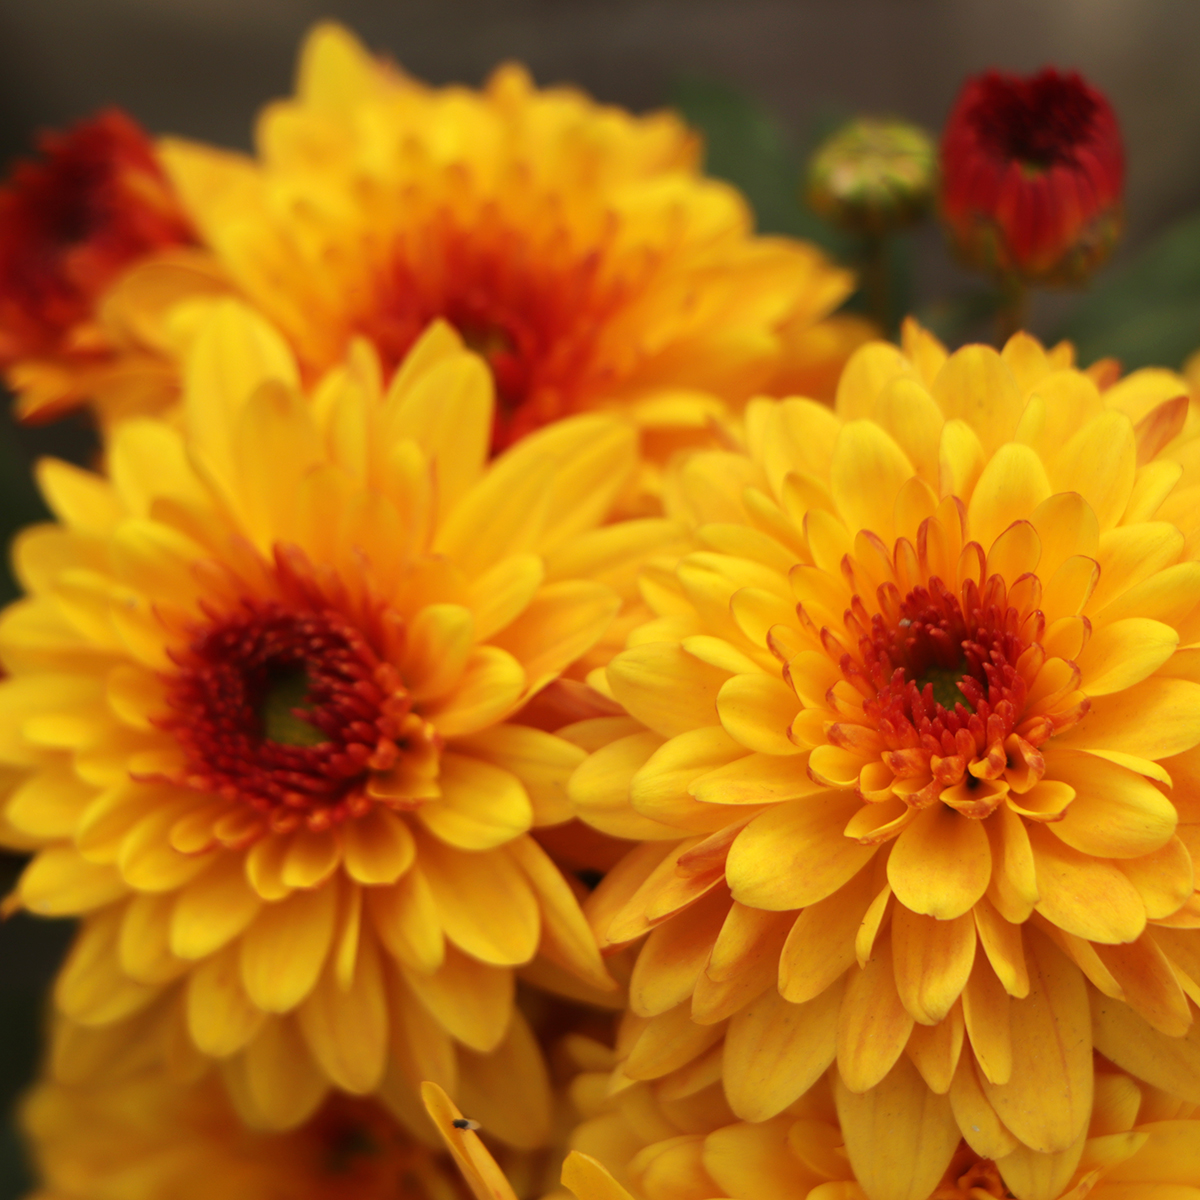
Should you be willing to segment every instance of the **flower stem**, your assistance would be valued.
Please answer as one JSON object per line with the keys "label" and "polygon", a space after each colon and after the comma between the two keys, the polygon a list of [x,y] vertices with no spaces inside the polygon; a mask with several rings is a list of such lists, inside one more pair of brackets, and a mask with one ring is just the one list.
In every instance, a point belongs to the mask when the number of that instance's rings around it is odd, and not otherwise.
{"label": "flower stem", "polygon": [[891,308],[891,281],[888,268],[887,239],[880,234],[865,234],[862,241],[861,273],[863,294],[869,314],[879,325],[886,337],[892,329]]}
{"label": "flower stem", "polygon": [[1001,296],[997,311],[997,330],[999,345],[1003,346],[1012,335],[1024,328],[1028,322],[1030,303],[1029,289],[1023,279],[1015,275],[1009,275],[1000,284]]}

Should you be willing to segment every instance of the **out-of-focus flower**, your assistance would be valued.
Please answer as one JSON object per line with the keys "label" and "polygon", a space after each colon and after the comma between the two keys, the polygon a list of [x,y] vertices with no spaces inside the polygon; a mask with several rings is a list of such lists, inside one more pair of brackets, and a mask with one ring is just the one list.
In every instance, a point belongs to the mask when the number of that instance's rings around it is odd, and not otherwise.
{"label": "out-of-focus flower", "polygon": [[38,474],[57,523],[26,530],[16,545],[17,570],[29,593],[0,620],[0,760],[16,773],[4,818],[19,844],[40,846],[12,901],[42,914],[89,914],[55,988],[59,1009],[78,1025],[128,1041],[153,1025],[167,1040],[221,1059],[241,1110],[276,1127],[306,1120],[331,1084],[359,1094],[381,1088],[399,1105],[406,1087],[431,1077],[484,1110],[489,1086],[505,1083],[491,1127],[515,1141],[535,1141],[546,1110],[544,1071],[529,1032],[511,1007],[514,969],[537,955],[599,987],[611,986],[572,890],[527,831],[570,817],[564,783],[583,752],[561,738],[511,720],[524,704],[598,641],[617,612],[619,595],[599,579],[623,573],[668,521],[632,522],[596,529],[636,466],[636,433],[627,422],[594,414],[555,424],[488,464],[492,385],[484,364],[443,324],[429,330],[387,385],[371,346],[362,343],[306,398],[290,350],[258,315],[224,299],[199,322],[188,356],[181,429],[158,419],[125,420],[111,434],[104,478],[49,460]]}
{"label": "out-of-focus flower", "polygon": [[[649,570],[642,588],[659,618],[631,634],[628,648],[597,679],[639,724],[606,717],[560,733],[608,743],[575,772],[570,789],[581,816],[607,832],[646,840],[595,891],[590,914],[602,941],[619,946],[649,933],[631,978],[626,1074],[672,1087],[719,1074],[738,1117],[766,1120],[790,1105],[834,1061],[848,1093],[871,1094],[906,1052],[935,1096],[948,1091],[960,1053],[981,1078],[968,1118],[996,1131],[996,1144],[1058,1153],[1076,1142],[1092,1108],[1092,1032],[1085,978],[1187,1053],[1200,979],[1200,899],[1194,891],[1200,692],[1188,647],[1200,640],[1200,507],[1172,494],[1182,467],[1159,452],[1186,422],[1187,396],[1162,400],[1155,381],[1131,377],[1102,395],[1083,373],[1061,368],[1026,334],[997,351],[974,345],[951,355],[911,324],[904,351],[877,342],[848,364],[833,412],[807,401],[754,402],[747,412],[748,450],[695,454],[667,488],[668,508],[695,525],[700,546],[672,571]],[[1096,1032],[1101,1051],[1117,1058],[1110,1034]]]}
{"label": "out-of-focus flower", "polygon": [[1028,78],[991,71],[967,81],[955,104],[944,131],[941,149],[941,211],[957,251],[972,265],[1002,277],[1015,276],[1031,282],[1068,283],[1085,279],[1110,253],[1122,228],[1124,153],[1116,117],[1105,96],[1074,72],[1064,73],[1048,68]]}
{"label": "out-of-focus flower", "polygon": [[918,126],[897,118],[861,118],[849,121],[818,146],[810,162],[807,177],[807,199],[814,210],[835,223],[858,233],[879,235],[908,226],[926,214],[932,202],[937,165],[936,147],[927,133]]}
{"label": "out-of-focus flower", "polygon": [[306,376],[314,378],[339,359],[355,335],[371,340],[386,368],[396,365],[432,319],[448,320],[490,364],[498,394],[493,443],[496,450],[554,419],[604,406],[626,406],[646,428],[704,431],[715,412],[775,386],[826,397],[847,354],[868,336],[860,319],[827,317],[852,289],[852,277],[807,243],[752,236],[751,212],[733,188],[698,175],[699,140],[673,115],[632,116],[567,89],[536,90],[521,67],[502,66],[482,91],[428,88],[369,55],[345,30],[323,24],[304,45],[296,98],[269,106],[258,124],[256,161],[179,140],[163,144],[163,160],[203,238],[233,286],[283,330]]}
{"label": "out-of-focus flower", "polygon": [[[850,1096],[834,1078],[824,1077],[782,1114],[759,1124],[733,1120],[715,1082],[669,1092],[595,1072],[578,1076],[571,1093],[586,1119],[575,1130],[562,1174],[563,1185],[579,1200],[762,1200],[763,1196],[805,1200],[1006,1200],[1120,1200],[1161,1195],[1192,1197],[1200,1187],[1200,1122],[1197,1107],[1137,1081],[1101,1059],[1097,1061],[1095,1099],[1085,1131],[1063,1153],[1039,1154],[1019,1145],[996,1159],[973,1148],[948,1121],[940,1138],[929,1136],[920,1076],[904,1059],[870,1097]],[[426,1104],[478,1200],[512,1200],[513,1193],[497,1165],[445,1096],[427,1084]],[[948,1114],[953,1099],[940,1098],[934,1103]]]}
{"label": "out-of-focus flower", "polygon": [[20,161],[0,190],[0,361],[12,386],[21,393],[20,415],[42,419],[56,415],[55,405],[77,400],[105,369],[112,348],[98,318],[97,303],[116,278],[132,264],[156,252],[192,241],[191,227],[144,131],[127,115],[112,108],[61,133],[46,133],[39,139],[40,158]]}
{"label": "out-of-focus flower", "polygon": [[21,1105],[21,1121],[41,1183],[37,1197],[52,1200],[240,1200],[465,1200],[469,1191],[447,1157],[404,1129],[377,1100],[333,1094],[301,1126],[286,1132],[247,1129],[213,1075],[193,1083],[173,1082],[162,1070],[149,1069],[126,1078],[106,1079],[91,1085],[66,1085],[46,1080],[36,1085]]}

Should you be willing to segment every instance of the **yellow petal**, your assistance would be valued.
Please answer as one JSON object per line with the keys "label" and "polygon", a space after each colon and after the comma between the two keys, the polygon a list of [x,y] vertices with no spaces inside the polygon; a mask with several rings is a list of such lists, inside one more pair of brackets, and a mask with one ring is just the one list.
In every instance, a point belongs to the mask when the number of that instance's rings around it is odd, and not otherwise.
{"label": "yellow petal", "polygon": [[854,1176],[870,1200],[927,1200],[945,1171],[958,1144],[960,1135],[947,1097],[931,1093],[908,1058],[902,1058],[878,1086],[863,1094],[853,1093],[839,1077],[833,1083],[838,1116]]}
{"label": "yellow petal", "polygon": [[1004,1182],[1014,1195],[1032,1198],[1045,1197],[1049,1200],[1060,1196],[1074,1176],[1085,1146],[1086,1131],[1082,1131],[1072,1146],[1053,1154],[1040,1153],[1019,1145],[1012,1153],[996,1163]]}
{"label": "yellow petal", "polygon": [[623,1067],[625,1074],[634,1079],[655,1079],[674,1071],[696,1058],[721,1038],[722,1030],[721,1025],[705,1026],[691,1021],[689,1004],[682,1004],[676,1008],[646,1020],[631,1048]]}
{"label": "yellow petal", "polygon": [[820,994],[855,961],[855,936],[876,892],[872,870],[864,868],[856,877],[832,895],[804,909],[790,929],[779,960],[779,992],[792,1003],[802,1003]]}
{"label": "yellow petal", "polygon": [[1075,492],[1083,496],[1096,513],[1101,533],[1115,526],[1124,512],[1134,485],[1137,465],[1136,441],[1132,423],[1124,414],[1109,411],[1092,419],[1074,434],[1053,460],[1051,480],[1055,492]]}
{"label": "yellow petal", "polygon": [[388,1023],[383,980],[374,939],[363,939],[348,987],[342,987],[330,963],[297,1012],[297,1023],[316,1062],[335,1085],[354,1094],[365,1094],[375,1089],[381,1081],[385,1066],[388,1041]]}
{"label": "yellow petal", "polygon": [[285,899],[264,907],[241,938],[240,957],[243,983],[249,996],[261,1008],[269,1012],[283,1013],[293,1009],[310,992],[318,977],[330,948],[333,933],[337,892],[333,886],[323,886],[310,891],[294,893]]}
{"label": "yellow petal", "polygon": [[1013,1062],[1010,1080],[1002,1085],[980,1081],[987,1098],[1008,1129],[1030,1148],[1046,1154],[1068,1149],[1085,1129],[1092,1109],[1093,1071],[1087,986],[1080,972],[1043,935],[1031,930],[1026,941],[1031,987],[1028,998],[1010,1002]]}
{"label": "yellow petal", "polygon": [[972,1054],[968,1052],[961,1054],[949,1092],[953,1114],[967,1144],[983,1157],[995,1159],[1012,1152],[1020,1143],[1001,1121],[984,1094],[980,1084]]}
{"label": "yellow petal", "polygon": [[436,322],[415,345],[390,385],[383,419],[385,443],[391,444],[410,438],[424,451],[437,480],[440,511],[444,519],[475,488],[483,474],[492,424],[492,382],[486,366],[476,356],[450,350],[447,327]]}
{"label": "yellow petal", "polygon": [[1111,861],[1092,858],[1067,846],[1042,826],[1031,822],[1028,832],[1034,859],[1040,898],[1035,906],[1036,910],[1058,927],[1084,939],[1112,943],[1132,941],[1142,932],[1146,921],[1145,905],[1133,884]]}
{"label": "yellow petal", "polygon": [[731,761],[745,760],[744,749],[720,726],[709,726],[678,735],[659,748],[636,773],[630,782],[629,799],[634,808],[646,817],[680,829],[702,832],[718,829],[728,822],[728,814],[695,799],[690,793],[693,785],[702,782]]}
{"label": "yellow petal", "polygon": [[507,852],[527,876],[537,898],[541,916],[541,935],[539,954],[603,991],[613,990],[615,985],[601,959],[595,937],[568,883],[549,857],[531,837],[515,839],[507,848]]}
{"label": "yellow petal", "polygon": [[529,961],[536,951],[540,929],[539,908],[526,877],[503,849],[467,852],[444,845],[432,838],[422,836],[418,841],[419,861],[431,890],[438,918],[448,938],[465,952],[485,963],[505,966]]}
{"label": "yellow petal", "polygon": [[[741,1122],[719,1129],[704,1139],[703,1164],[708,1173],[719,1185],[723,1194],[731,1196],[752,1196],[759,1200],[789,1200],[793,1197],[806,1196],[824,1176],[802,1161],[793,1148],[797,1142],[807,1148],[812,1139],[805,1137],[797,1139],[780,1136],[784,1131],[801,1123],[785,1116],[774,1122],[755,1124]],[[806,1127],[816,1126],[818,1122],[805,1122]],[[824,1125],[825,1130],[832,1131],[832,1126]]]}
{"label": "yellow petal", "polygon": [[876,944],[873,956],[859,969],[850,971],[837,1024],[837,1055],[839,1076],[853,1092],[863,1092],[876,1086],[888,1073],[902,1054],[914,1024],[913,1017],[902,1005],[895,982],[893,952],[888,939]]}
{"label": "yellow petal", "polygon": [[1048,774],[1074,788],[1076,797],[1060,820],[1053,823],[1052,830],[1061,840],[1083,853],[1099,857],[1132,858],[1155,851],[1169,841],[1176,829],[1178,817],[1174,807],[1158,788],[1135,772],[1096,756],[1071,752],[1056,752],[1052,743],[1047,749]]}
{"label": "yellow petal", "polygon": [[21,874],[18,890],[22,905],[33,913],[46,916],[78,915],[106,905],[129,892],[128,886],[113,866],[92,863],[84,859],[73,845],[59,845],[40,850]]}
{"label": "yellow petal", "polygon": [[468,586],[467,604],[474,614],[477,639],[485,641],[510,624],[528,605],[544,580],[545,568],[541,557],[533,554],[517,554],[502,559],[482,575],[471,580]]}
{"label": "yellow petal", "polygon": [[403,976],[408,986],[426,1009],[455,1038],[472,1049],[484,1053],[493,1051],[503,1038],[511,1017],[514,982],[511,970],[494,967],[477,961],[451,947],[447,947],[445,961],[435,973],[427,975],[403,968]]}
{"label": "yellow petal", "polygon": [[602,584],[585,580],[567,580],[544,585],[518,617],[493,637],[493,643],[511,654],[523,665],[527,678],[527,687],[531,693],[539,690],[595,645],[606,631],[619,610],[620,602],[616,594]]}
{"label": "yellow petal", "polygon": [[892,940],[896,986],[902,1003],[914,1019],[925,1025],[934,1024],[944,1019],[966,984],[975,958],[976,940],[974,920],[969,912],[948,920],[939,920],[910,911],[901,904],[893,909]]}
{"label": "yellow petal", "polygon": [[441,735],[448,738],[474,733],[507,717],[517,708],[527,683],[526,672],[512,655],[495,646],[480,646],[475,648],[468,660],[465,671],[453,693],[442,701],[427,706],[423,713]]}
{"label": "yellow petal", "polygon": [[936,804],[922,812],[897,838],[888,861],[888,879],[898,900],[913,911],[948,921],[965,913],[984,895],[991,877],[992,861],[988,837],[980,821],[966,818],[944,804]]}
{"label": "yellow petal", "polygon": [[439,700],[459,684],[475,642],[475,628],[474,617],[469,609],[461,605],[435,604],[421,609],[406,630],[404,661],[401,666],[401,672],[414,701],[418,703]]}
{"label": "yellow petal", "polygon": [[628,802],[631,779],[664,741],[657,733],[643,732],[619,738],[591,754],[575,771],[568,782],[568,793],[573,807],[583,820],[604,833],[634,840],[649,838],[678,838],[679,831],[635,813]]}
{"label": "yellow petal", "polygon": [[[631,1196],[597,1160],[578,1151],[572,1150],[563,1162],[561,1182],[579,1200],[634,1200]],[[477,1200],[491,1200],[491,1193],[483,1193],[476,1190]]]}
{"label": "yellow petal", "polygon": [[462,850],[486,850],[506,843],[530,828],[533,818],[532,805],[522,783],[512,773],[485,760],[447,751],[442,755],[439,779],[441,794],[439,799],[427,801],[416,811],[419,821],[438,839]]}
{"label": "yellow petal", "polygon": [[1009,998],[987,961],[979,958],[975,963],[962,997],[963,1016],[977,1064],[984,1077],[994,1083],[1007,1083],[1012,1073],[1012,1046]]}
{"label": "yellow petal", "polygon": [[795,693],[782,680],[763,673],[735,675],[723,684],[717,697],[716,705],[722,726],[748,750],[769,754],[787,756],[800,753],[800,748],[790,741],[787,732],[800,706]]}
{"label": "yellow petal", "polygon": [[970,498],[968,513],[970,536],[987,551],[999,535],[1015,521],[1030,519],[1040,504],[1050,496],[1052,489],[1041,460],[1031,448],[1015,443],[1008,443],[1000,448],[986,464]]}
{"label": "yellow petal", "polygon": [[1148,1022],[1121,1000],[1114,1000],[1090,989],[1091,1015],[1096,1049],[1121,1069],[1192,1104],[1200,1103],[1200,1024],[1194,1023],[1184,1037],[1172,1037],[1153,1029]]}
{"label": "yellow petal", "polygon": [[892,379],[914,375],[913,367],[897,347],[885,342],[873,341],[859,348],[851,355],[839,379],[835,407],[836,414],[844,420],[869,416],[878,395]]}
{"label": "yellow petal", "polygon": [[171,918],[170,943],[173,952],[183,958],[202,959],[218,950],[246,929],[262,909],[262,899],[246,880],[244,858],[235,854],[220,854],[209,870],[186,885],[177,896]]}
{"label": "yellow petal", "polygon": [[704,664],[678,646],[665,643],[652,643],[628,650],[618,655],[609,666],[607,674],[614,696],[631,715],[662,736],[671,737],[694,728],[713,725],[716,715],[716,700],[720,687],[731,674]]}
{"label": "yellow petal", "polygon": [[982,345],[969,345],[951,355],[932,383],[931,393],[947,419],[962,419],[977,431],[986,454],[994,454],[999,446],[1012,437],[1024,406],[1019,388],[1007,365],[994,349]]}
{"label": "yellow petal", "polygon": [[890,436],[875,421],[850,421],[843,426],[835,445],[830,475],[830,486],[838,514],[852,535],[863,529],[873,530],[889,545],[894,535],[892,525],[893,505],[902,485],[914,474],[912,463]]}
{"label": "yellow petal", "polygon": [[733,842],[726,864],[726,878],[736,899],[750,906],[778,911],[801,908],[826,898],[851,879],[875,852],[875,847],[861,846],[841,832],[860,804],[855,795],[830,791],[776,805],[754,818]]}
{"label": "yellow petal", "polygon": [[836,984],[806,1004],[790,1004],[772,987],[730,1021],[725,1043],[724,1086],[731,1109],[744,1120],[761,1121],[777,1114],[816,1082],[834,1058],[841,987]]}
{"label": "yellow petal", "polygon": [[159,987],[138,983],[127,977],[120,967],[118,945],[125,905],[113,905],[81,924],[54,984],[54,1001],[60,1011],[73,1020],[90,1025],[101,1025],[120,1020],[146,1007],[161,992]]}
{"label": "yellow petal", "polygon": [[942,1095],[948,1093],[963,1049],[964,1025],[961,1004],[952,1007],[946,1019],[933,1026],[915,1024],[904,1050],[932,1091]]}
{"label": "yellow petal", "polygon": [[1097,698],[1085,720],[1058,736],[1056,744],[1086,750],[1115,750],[1154,761],[1181,753],[1200,742],[1200,685],[1185,680],[1150,678],[1119,693]]}
{"label": "yellow petal", "polygon": [[199,964],[189,975],[186,994],[186,1014],[190,1036],[200,1050],[207,1055],[224,1058],[244,1048],[259,1033],[269,1016],[250,999],[242,985],[237,946],[230,945]]}
{"label": "yellow petal", "polygon": [[260,383],[271,381],[294,385],[299,381],[296,364],[282,337],[266,320],[235,300],[219,300],[209,309],[188,352],[184,370],[184,412],[191,453],[227,495],[236,495],[237,481],[232,442],[236,415]]}
{"label": "yellow petal", "polygon": [[1169,625],[1142,617],[1129,618],[1099,625],[1076,661],[1082,673],[1081,688],[1090,696],[1098,696],[1120,691],[1142,681],[1171,657],[1179,643],[1179,636]]}
{"label": "yellow petal", "polygon": [[[292,1019],[276,1017],[267,1021],[234,1065],[240,1065],[245,1079],[245,1091],[252,1106],[251,1113],[243,1113],[243,1118],[253,1116],[252,1125],[285,1130],[301,1124],[316,1110],[328,1089],[328,1083],[311,1057]],[[236,1102],[239,1089],[235,1085],[231,1090]]]}
{"label": "yellow petal", "polygon": [[366,885],[394,884],[409,868],[415,857],[415,845],[412,835],[403,819],[380,805],[376,805],[365,816],[346,822],[342,830],[343,860],[346,872],[356,882]]}
{"label": "yellow petal", "polygon": [[552,1101],[550,1082],[541,1048],[520,1011],[514,1011],[507,1033],[495,1050],[484,1056],[468,1050],[460,1050],[458,1093],[464,1106],[492,1136],[520,1149],[532,1150],[544,1146],[550,1133]]}
{"label": "yellow petal", "polygon": [[574,815],[567,793],[567,786],[573,772],[586,758],[585,751],[563,738],[518,724],[502,724],[455,741],[455,747],[478,759],[484,759],[511,773],[523,784],[533,808],[534,825],[556,824]]}

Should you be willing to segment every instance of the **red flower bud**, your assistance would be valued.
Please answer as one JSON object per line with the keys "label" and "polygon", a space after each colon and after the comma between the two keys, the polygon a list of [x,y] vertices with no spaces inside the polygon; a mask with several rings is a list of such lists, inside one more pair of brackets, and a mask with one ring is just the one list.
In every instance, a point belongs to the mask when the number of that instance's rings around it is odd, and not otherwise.
{"label": "red flower bud", "polygon": [[0,193],[0,364],[7,367],[22,359],[95,351],[93,328],[94,302],[126,266],[158,248],[193,241],[188,222],[159,165],[151,141],[141,127],[119,110],[110,109],[63,132],[42,133],[37,144],[42,157],[18,162]]}
{"label": "red flower bud", "polygon": [[1000,276],[1016,275],[1030,282],[1067,283],[1082,280],[1111,252],[1121,228],[1124,155],[1117,119],[1105,96],[1076,73],[1047,68],[1028,78],[991,71],[967,81],[948,119],[941,145],[941,211],[958,253],[972,265]]}

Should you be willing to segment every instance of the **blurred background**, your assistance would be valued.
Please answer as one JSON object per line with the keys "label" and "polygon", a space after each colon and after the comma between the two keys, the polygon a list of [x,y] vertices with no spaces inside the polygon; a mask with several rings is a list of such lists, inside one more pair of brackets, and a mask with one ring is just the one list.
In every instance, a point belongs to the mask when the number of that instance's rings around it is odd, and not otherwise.
{"label": "blurred background", "polygon": [[[35,130],[62,126],[109,104],[122,106],[153,132],[170,132],[249,150],[254,111],[264,102],[290,90],[295,48],[308,25],[335,16],[414,74],[431,82],[479,84],[499,60],[524,60],[539,83],[573,82],[599,99],[641,111],[675,103],[708,134],[709,169],[742,185],[754,203],[761,229],[817,238],[835,254],[847,246],[794,199],[806,152],[845,116],[860,112],[901,115],[938,133],[964,77],[992,66],[1025,73],[1046,65],[1077,69],[1108,95],[1122,124],[1128,156],[1127,231],[1123,244],[1086,293],[1038,293],[1031,326],[1042,338],[1073,337],[1084,362],[1112,353],[1130,368],[1156,362],[1176,367],[1200,342],[1200,4],[1175,0],[783,0],[263,0],[0,0],[0,160],[27,153]],[[70,930],[17,915],[0,925],[0,1200],[23,1196],[28,1184],[7,1116],[36,1059],[43,996]],[[905,301],[953,341],[972,331],[967,314],[982,285],[952,262],[933,223],[908,236],[895,263]],[[42,429],[19,428],[0,414],[0,537],[43,514],[30,482],[31,461],[45,452],[87,463],[95,445],[83,419]],[[20,863],[0,855],[0,895],[8,891]],[[0,573],[0,599],[15,594],[11,579]]]}

